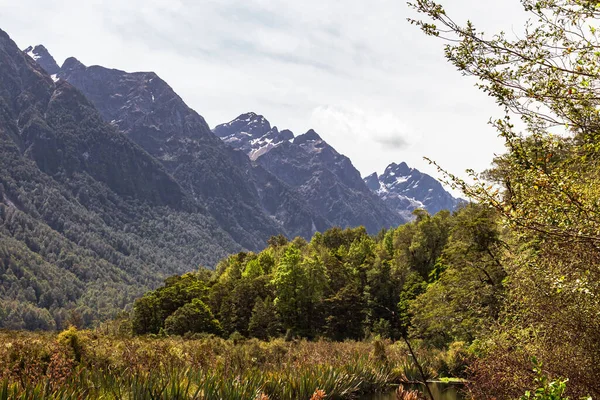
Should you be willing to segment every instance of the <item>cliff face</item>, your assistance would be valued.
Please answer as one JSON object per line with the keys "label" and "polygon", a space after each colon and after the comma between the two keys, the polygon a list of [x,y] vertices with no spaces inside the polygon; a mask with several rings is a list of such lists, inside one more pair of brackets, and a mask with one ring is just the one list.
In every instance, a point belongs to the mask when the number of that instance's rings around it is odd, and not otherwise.
{"label": "cliff face", "polygon": [[281,233],[288,234],[283,226],[272,218],[261,204],[260,190],[248,173],[251,169],[249,160],[238,157],[212,134],[204,118],[188,107],[167,83],[151,72],[130,73],[98,66],[87,67],[75,59],[71,58],[66,60],[57,76],[67,81],[80,89],[100,111],[103,118],[144,149],[164,166],[175,179],[241,246],[253,250],[261,249],[269,237]]}
{"label": "cliff face", "polygon": [[371,192],[363,181],[359,173],[348,158],[340,154],[328,144],[313,129],[296,137],[290,130],[281,130],[272,126],[263,116],[248,112],[227,123],[217,126],[214,130],[215,134],[232,147],[243,151],[256,163],[274,175],[297,192],[301,199],[322,217],[334,225],[343,227],[364,225],[370,233],[375,233],[385,227],[396,226],[406,221],[402,217],[388,209],[384,202]]}

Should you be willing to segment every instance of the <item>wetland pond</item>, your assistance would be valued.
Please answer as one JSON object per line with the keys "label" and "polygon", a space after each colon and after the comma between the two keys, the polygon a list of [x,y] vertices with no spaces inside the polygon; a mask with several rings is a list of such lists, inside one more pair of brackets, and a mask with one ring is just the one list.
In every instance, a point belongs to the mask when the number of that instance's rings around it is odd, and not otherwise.
{"label": "wetland pond", "polygon": [[[428,385],[431,390],[435,400],[462,400],[465,398],[461,395],[460,390],[463,385],[459,383],[435,382],[429,382]],[[363,400],[396,400],[396,390],[386,393],[378,393],[364,398]],[[410,386],[410,389],[423,391],[424,387],[421,385]],[[404,388],[409,388],[406,384]]]}

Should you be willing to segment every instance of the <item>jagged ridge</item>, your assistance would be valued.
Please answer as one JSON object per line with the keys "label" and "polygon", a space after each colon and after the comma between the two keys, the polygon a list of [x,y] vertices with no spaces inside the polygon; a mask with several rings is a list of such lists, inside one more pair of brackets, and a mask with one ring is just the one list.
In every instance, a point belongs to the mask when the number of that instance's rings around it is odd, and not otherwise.
{"label": "jagged ridge", "polygon": [[248,154],[253,160],[295,190],[307,204],[321,216],[334,224],[342,227],[364,225],[370,232],[374,233],[385,227],[395,226],[404,222],[403,218],[388,209],[381,199],[371,193],[358,172],[347,157],[340,154],[328,144],[313,129],[297,137],[289,130],[279,131],[277,127],[273,127],[263,116],[255,113],[245,113],[229,122],[216,126],[214,131],[225,143]]}
{"label": "jagged ridge", "polygon": [[455,210],[461,202],[444,189],[440,182],[429,175],[422,173],[418,170],[410,167],[404,162],[399,164],[393,163],[389,165],[381,176],[374,173],[364,178],[366,185],[387,203],[389,207],[409,219],[411,212],[418,208],[427,210],[431,215],[443,210]]}

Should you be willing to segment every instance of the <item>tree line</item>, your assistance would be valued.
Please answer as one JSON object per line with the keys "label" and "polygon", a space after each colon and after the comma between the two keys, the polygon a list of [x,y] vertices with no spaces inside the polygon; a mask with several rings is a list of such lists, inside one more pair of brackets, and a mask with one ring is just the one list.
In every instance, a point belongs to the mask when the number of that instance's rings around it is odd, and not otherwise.
{"label": "tree line", "polygon": [[505,273],[500,262],[503,247],[497,213],[487,207],[468,205],[453,214],[445,211],[432,216],[421,210],[417,211],[413,222],[369,236],[363,227],[346,229],[334,228],[315,234],[309,242],[299,238],[289,241],[281,236],[270,238],[267,248],[259,253],[243,252],[224,258],[213,272],[205,269],[167,279],[164,286],[143,296],[134,303],[131,326],[136,334],[174,334],[209,333],[227,336],[234,334],[263,339],[285,336],[339,340],[360,340],[373,335],[396,340],[409,332],[417,334],[433,346],[442,348],[455,341],[473,341],[499,314]]}

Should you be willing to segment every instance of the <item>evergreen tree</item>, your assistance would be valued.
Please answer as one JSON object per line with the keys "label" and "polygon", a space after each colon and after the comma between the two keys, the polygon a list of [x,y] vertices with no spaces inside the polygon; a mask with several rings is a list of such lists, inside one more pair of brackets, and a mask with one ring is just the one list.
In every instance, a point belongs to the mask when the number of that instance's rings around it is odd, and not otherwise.
{"label": "evergreen tree", "polygon": [[279,316],[272,300],[268,297],[263,300],[256,298],[254,306],[248,328],[250,336],[265,340],[278,336],[281,331],[281,325],[279,320]]}

